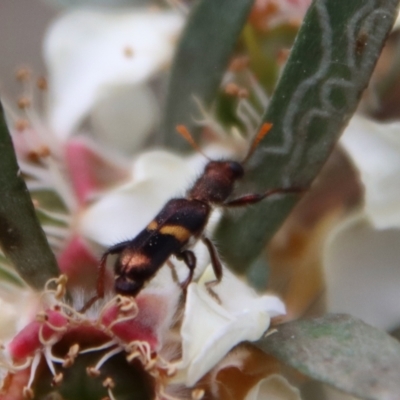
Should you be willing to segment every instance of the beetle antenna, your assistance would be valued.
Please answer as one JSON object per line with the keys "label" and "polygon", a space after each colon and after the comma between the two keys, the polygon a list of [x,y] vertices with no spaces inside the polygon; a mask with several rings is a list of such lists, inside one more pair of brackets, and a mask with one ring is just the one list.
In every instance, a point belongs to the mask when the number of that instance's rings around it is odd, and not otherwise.
{"label": "beetle antenna", "polygon": [[242,163],[243,164],[247,162],[250,157],[251,156],[261,140],[269,133],[273,126],[273,124],[267,122],[262,125],[254,139],[245,158]]}
{"label": "beetle antenna", "polygon": [[198,144],[197,144],[187,128],[183,125],[177,125],[176,127],[176,131],[190,144],[193,148],[201,154],[207,159],[211,161],[211,160],[202,150]]}

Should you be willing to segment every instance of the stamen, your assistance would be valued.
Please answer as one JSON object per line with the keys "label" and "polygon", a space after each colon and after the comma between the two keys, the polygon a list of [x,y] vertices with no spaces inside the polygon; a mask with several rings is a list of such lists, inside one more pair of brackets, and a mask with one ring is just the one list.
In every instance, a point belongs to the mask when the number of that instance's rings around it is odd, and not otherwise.
{"label": "stamen", "polygon": [[124,317],[119,318],[115,320],[106,327],[110,330],[117,324],[131,320],[136,318],[137,314],[136,312],[134,315],[132,315]]}
{"label": "stamen", "polygon": [[247,99],[249,96],[249,91],[245,88],[240,88],[238,93],[238,97],[242,99]]}
{"label": "stamen", "polygon": [[27,368],[32,364],[33,360],[33,358],[31,357],[27,357],[26,361],[23,364],[19,365],[15,365],[14,363],[8,366],[5,364],[8,370],[15,372],[21,371]]}
{"label": "stamen", "polygon": [[248,68],[250,59],[249,58],[248,56],[239,56],[234,58],[228,67],[228,70],[235,73],[240,72]]}
{"label": "stamen", "polygon": [[214,132],[221,137],[226,137],[226,134],[224,129],[211,114],[207,112],[204,106],[199,98],[193,95],[193,99],[197,106],[203,118],[204,119],[197,119],[193,118],[195,123],[200,126],[205,126],[209,128]]}
{"label": "stamen", "polygon": [[254,107],[250,102],[250,101],[246,99],[242,99],[241,102],[248,115],[248,116],[252,118],[255,124],[259,125],[261,122],[262,116]]}
{"label": "stamen", "polygon": [[67,276],[64,274],[62,274],[58,277],[49,279],[46,283],[45,286],[44,291],[49,292],[55,292],[54,290],[50,289],[49,285],[54,284],[57,286],[60,285],[60,284],[65,286],[68,280]]}
{"label": "stamen", "polygon": [[100,376],[101,372],[98,370],[97,370],[93,367],[87,367],[86,370],[88,376],[94,378]]}
{"label": "stamen", "polygon": [[107,377],[103,382],[103,387],[108,388],[106,389],[110,388],[113,389],[115,386],[115,384],[112,378],[111,377]]}
{"label": "stamen", "polygon": [[75,360],[79,354],[79,344],[76,343],[70,347],[68,352],[66,356],[62,365],[64,368],[68,368],[68,367],[72,366]]}
{"label": "stamen", "polygon": [[236,114],[239,119],[245,127],[247,135],[250,135],[255,130],[256,126],[252,121],[250,117],[248,116],[246,111],[243,106],[243,102],[244,101],[240,100],[237,105],[236,110]]}
{"label": "stamen", "polygon": [[53,376],[56,376],[56,373],[55,368],[53,363],[56,363],[63,364],[65,360],[62,358],[57,357],[52,354],[51,348],[50,346],[46,346],[45,348],[44,346],[44,356],[47,364]]}
{"label": "stamen", "polygon": [[274,328],[269,330],[264,334],[264,338],[265,338],[279,331],[275,328]]}
{"label": "stamen", "polygon": [[62,382],[63,378],[63,373],[60,373],[54,376],[53,377],[52,382],[52,386],[57,386]]}
{"label": "stamen", "polygon": [[125,357],[128,362],[132,362],[133,360],[138,358],[143,366],[144,366],[146,371],[153,369],[157,362],[158,359],[152,358],[151,349],[149,343],[144,341],[133,341],[125,347],[125,351],[129,354]]}
{"label": "stamen", "polygon": [[92,366],[92,371],[90,372],[99,371],[100,373],[100,369],[102,365],[115,355],[123,351],[123,348],[118,346],[112,350],[111,350],[108,352],[102,357],[101,358],[93,368]]}
{"label": "stamen", "polygon": [[177,366],[181,363],[180,361],[176,362],[170,362],[166,360],[159,355],[158,354],[157,358],[160,364],[161,364],[160,367],[161,368],[165,369],[166,371],[167,376],[172,376],[176,373],[177,369]]}
{"label": "stamen", "polygon": [[33,382],[35,375],[37,369],[41,358],[41,353],[40,351],[36,351],[31,364],[30,375],[26,388],[30,389],[31,386]]}
{"label": "stamen", "polygon": [[80,351],[79,354],[83,354],[91,352],[104,350],[109,348],[118,344],[117,342],[118,341],[112,340],[108,342],[107,342],[102,345],[95,347],[93,347]]}
{"label": "stamen", "polygon": [[270,101],[262,86],[259,82],[257,78],[252,74],[250,70],[248,71],[247,71],[251,86],[252,90],[252,92],[255,96],[259,103],[262,107],[264,109],[266,109]]}
{"label": "stamen", "polygon": [[58,222],[64,223],[64,224],[68,225],[71,223],[72,219],[69,215],[61,213],[48,210],[44,208],[40,207],[40,203],[37,208],[37,210],[46,216]]}
{"label": "stamen", "polygon": [[56,290],[55,297],[58,301],[59,300],[65,296],[66,292],[66,288],[65,284],[60,284],[56,286],[58,287],[57,288]]}
{"label": "stamen", "polygon": [[116,300],[118,307],[121,312],[127,312],[133,310],[136,312],[135,317],[139,311],[139,309],[136,302],[134,298],[123,296],[118,295]]}
{"label": "stamen", "polygon": [[77,311],[76,309],[65,303],[60,302],[59,305],[63,308],[68,311],[79,320],[84,320],[85,318],[85,316]]}
{"label": "stamen", "polygon": [[118,295],[113,297],[108,301],[107,301],[101,309],[99,314],[97,318],[98,321],[102,321],[104,314],[107,310],[115,304],[116,304],[117,306],[120,301],[119,297],[121,297],[122,296]]}
{"label": "stamen", "polygon": [[[43,346],[50,346],[54,343],[57,336],[58,335],[52,334],[48,340],[44,339],[43,333],[43,329],[45,325],[46,325],[53,330],[59,333],[61,332],[65,332],[67,328],[65,326],[61,327],[56,326],[51,324],[48,320],[45,320],[39,329],[39,340]],[[41,321],[40,321],[38,322],[43,322]]]}
{"label": "stamen", "polygon": [[[18,160],[21,170],[26,174],[32,179],[38,181],[43,185],[48,185],[44,187],[50,188],[51,178],[49,171],[44,168],[43,166],[39,165],[34,165],[25,161],[25,160],[21,158],[21,159]],[[30,183],[28,180],[28,184]]]}
{"label": "stamen", "polygon": [[36,321],[43,323],[47,321],[48,320],[48,316],[45,312],[41,311],[36,314]]}
{"label": "stamen", "polygon": [[231,82],[227,84],[224,89],[225,93],[232,96],[237,96],[239,91],[239,86],[235,83]]}
{"label": "stamen", "polygon": [[34,393],[32,389],[28,387],[24,387],[23,390],[23,396],[24,400],[33,400],[34,398]]}
{"label": "stamen", "polygon": [[45,159],[47,168],[48,168],[51,177],[51,181],[54,186],[54,188],[62,199],[67,208],[70,213],[73,213],[77,208],[77,203],[76,198],[70,185],[61,171],[59,166],[57,162],[50,157],[50,158]]}
{"label": "stamen", "polygon": [[47,225],[44,230],[46,234],[54,236],[60,238],[65,238],[68,236],[69,232],[70,231],[66,228],[53,226]]}

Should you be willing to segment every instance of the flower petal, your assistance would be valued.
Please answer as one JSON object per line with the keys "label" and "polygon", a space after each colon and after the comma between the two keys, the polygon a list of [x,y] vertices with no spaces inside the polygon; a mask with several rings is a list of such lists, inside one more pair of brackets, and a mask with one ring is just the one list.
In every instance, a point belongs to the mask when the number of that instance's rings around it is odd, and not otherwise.
{"label": "flower petal", "polygon": [[271,315],[275,316],[284,313],[284,304],[274,296],[264,296],[258,297],[255,292],[237,278],[225,268],[223,281],[216,286],[214,291],[221,301],[221,305],[210,294],[204,284],[193,283],[189,285],[183,323],[181,331],[183,352],[181,368],[188,367],[186,382],[187,386],[192,386],[213,367],[238,343],[246,340],[253,341],[259,339],[269,326]]}
{"label": "flower petal", "polygon": [[146,10],[130,9],[110,11],[86,8],[70,12],[61,16],[51,27],[47,34],[44,46],[44,51],[49,73],[50,100],[49,105],[49,124],[60,137],[67,137],[88,112],[101,94],[111,85],[139,84],[164,68],[171,60],[176,40],[183,25],[183,16],[173,12],[153,12]]}
{"label": "flower petal", "polygon": [[400,186],[397,181],[400,174],[400,123],[385,124],[373,122],[361,117],[353,117],[341,140],[342,144],[359,170],[366,191],[365,196],[365,211],[375,226],[380,229],[395,227],[400,227]]}
{"label": "flower petal", "polygon": [[94,104],[91,114],[91,125],[96,136],[103,144],[124,154],[130,155],[140,148],[149,133],[157,127],[159,121],[160,111],[155,95],[148,86],[143,85],[128,85],[113,87],[109,87],[107,94]]}
{"label": "flower petal", "polygon": [[392,329],[400,324],[400,309],[399,292],[400,272],[398,260],[400,259],[400,231],[395,229],[377,230],[372,227],[364,215],[358,215],[347,219],[331,233],[324,250],[324,261],[327,284],[327,303],[329,311],[350,314],[360,318],[370,324],[383,329]]}
{"label": "flower petal", "polygon": [[116,182],[126,180],[129,176],[129,171],[111,160],[111,158],[106,157],[94,148],[93,144],[88,141],[87,138],[74,138],[66,142],[65,149],[65,160],[71,182],[77,198],[82,206],[88,203],[101,191],[111,186],[115,186]]}

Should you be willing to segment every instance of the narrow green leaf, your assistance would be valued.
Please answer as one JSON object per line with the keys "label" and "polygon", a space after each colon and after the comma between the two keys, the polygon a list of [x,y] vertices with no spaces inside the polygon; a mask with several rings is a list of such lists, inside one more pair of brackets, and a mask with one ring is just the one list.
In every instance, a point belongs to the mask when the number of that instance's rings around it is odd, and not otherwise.
{"label": "narrow green leaf", "polygon": [[254,0],[200,0],[193,9],[178,47],[173,66],[170,79],[163,127],[168,143],[176,148],[187,148],[187,144],[176,134],[175,127],[179,124],[185,124],[195,136],[197,131],[194,120],[199,117],[199,108],[195,98],[207,108],[214,99],[216,95],[223,75],[226,70],[233,48],[243,27]]}
{"label": "narrow green leaf", "polygon": [[11,139],[5,122],[3,110],[0,103],[0,246],[7,257],[15,267],[21,276],[28,284],[37,289],[42,288],[45,282],[50,278],[58,275],[58,267],[54,256],[49,246],[45,235],[36,217],[34,208],[24,180],[21,178]]}
{"label": "narrow green leaf", "polygon": [[[273,128],[260,144],[247,165],[246,183],[242,186],[248,191],[254,191],[255,186],[260,193],[267,188],[280,187],[308,187],[319,171],[356,108],[362,93],[367,85],[379,55],[397,14],[398,0],[317,0],[311,5],[300,30],[281,78],[263,120],[273,123]],[[253,207],[248,207],[241,215],[234,218],[226,217],[220,225],[218,234],[221,252],[230,264],[240,271],[255,258],[282,223],[300,196],[286,195],[273,197]]]}
{"label": "narrow green leaf", "polygon": [[333,386],[341,390],[361,398],[371,400],[394,400],[399,398],[400,388],[399,372],[400,368],[400,343],[384,332],[348,315],[336,314],[329,314],[320,318],[292,322],[278,326],[277,331],[257,342],[256,346],[310,377]]}

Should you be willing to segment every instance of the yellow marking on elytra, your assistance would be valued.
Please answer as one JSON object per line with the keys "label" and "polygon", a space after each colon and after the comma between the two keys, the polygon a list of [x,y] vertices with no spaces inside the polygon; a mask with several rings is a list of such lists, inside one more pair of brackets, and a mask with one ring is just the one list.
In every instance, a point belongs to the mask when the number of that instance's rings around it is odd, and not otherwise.
{"label": "yellow marking on elytra", "polygon": [[182,226],[178,225],[165,225],[160,229],[160,233],[162,234],[166,234],[174,236],[178,241],[183,242],[187,241],[191,236],[192,234],[189,230]]}
{"label": "yellow marking on elytra", "polygon": [[147,225],[147,230],[148,230],[152,231],[157,230],[158,226],[158,225],[157,221],[153,220],[153,222],[152,220],[148,226]]}
{"label": "yellow marking on elytra", "polygon": [[137,267],[141,267],[146,264],[150,263],[150,261],[151,261],[149,257],[141,253],[136,253],[128,252],[124,255],[123,255],[120,261],[122,265],[123,265],[125,270],[128,270]]}

